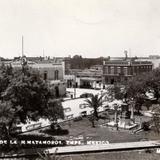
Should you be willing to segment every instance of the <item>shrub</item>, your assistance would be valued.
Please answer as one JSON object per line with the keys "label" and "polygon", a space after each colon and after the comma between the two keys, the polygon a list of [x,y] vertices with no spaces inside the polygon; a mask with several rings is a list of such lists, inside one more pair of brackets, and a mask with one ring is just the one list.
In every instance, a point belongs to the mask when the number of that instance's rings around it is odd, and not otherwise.
{"label": "shrub", "polygon": [[74,118],[73,121],[76,122],[80,121],[84,118],[81,116]]}
{"label": "shrub", "polygon": [[149,126],[150,128],[150,123],[148,122],[142,122],[142,129],[145,131],[151,130],[150,129]]}
{"label": "shrub", "polygon": [[69,134],[69,131],[66,129],[59,129],[55,130],[57,129],[53,129],[49,128],[51,129],[47,129],[41,132],[51,135],[55,135],[53,136],[58,135],[65,135]]}

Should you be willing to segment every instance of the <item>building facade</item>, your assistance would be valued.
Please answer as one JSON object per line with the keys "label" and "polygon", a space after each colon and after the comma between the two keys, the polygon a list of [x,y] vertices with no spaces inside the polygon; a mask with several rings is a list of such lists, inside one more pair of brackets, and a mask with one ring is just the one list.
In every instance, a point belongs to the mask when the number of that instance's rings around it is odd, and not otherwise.
{"label": "building facade", "polygon": [[138,61],[130,59],[131,60],[111,60],[104,62],[103,67],[103,83],[106,84],[110,84],[119,83],[124,84],[132,77],[136,75],[141,74],[146,72],[150,72],[153,68],[153,66],[152,62],[148,61]]}
{"label": "building facade", "polygon": [[[74,69],[70,70],[72,71],[71,73],[73,74],[69,75],[65,75],[65,78],[67,85],[68,88],[72,87],[85,88],[97,88],[97,86],[99,89],[99,84],[102,84],[102,64],[100,69],[100,67],[98,68],[96,67],[95,69],[94,67],[89,69]],[[98,84],[98,86],[96,85]]]}
{"label": "building facade", "polygon": [[[35,62],[31,61],[27,61],[27,65],[30,70],[33,70],[39,72],[40,75],[46,83],[48,83],[52,92],[52,94],[56,97],[64,96],[66,93],[66,84],[64,80],[64,70],[63,63],[54,63],[51,61],[45,60],[47,61],[42,60],[44,61],[39,61]],[[22,61],[20,60],[16,60],[18,61],[13,61],[9,64],[11,64],[13,68],[22,68]]]}
{"label": "building facade", "polygon": [[80,72],[77,72],[76,80],[78,85],[78,87],[83,88],[95,88],[93,89],[99,88],[102,83],[102,64],[100,67],[100,65],[98,66],[91,66],[93,67],[89,69],[85,69]]}

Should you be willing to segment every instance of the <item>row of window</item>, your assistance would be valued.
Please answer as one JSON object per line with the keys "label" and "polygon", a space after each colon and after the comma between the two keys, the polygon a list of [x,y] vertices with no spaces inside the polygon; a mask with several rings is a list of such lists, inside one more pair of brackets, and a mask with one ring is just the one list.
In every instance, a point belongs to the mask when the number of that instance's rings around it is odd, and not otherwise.
{"label": "row of window", "polygon": [[[80,109],[84,109],[88,107],[88,104],[87,104],[83,103],[85,104],[80,104],[79,107]],[[72,119],[74,115],[72,114],[65,116],[65,119]],[[87,111],[82,111],[81,113],[80,111],[80,116],[84,116],[87,115]],[[71,108],[69,107],[67,108],[65,108],[64,110],[65,114],[67,112],[71,112]],[[93,112],[93,111],[94,110],[90,111],[90,114],[94,113]]]}
{"label": "row of window", "polygon": [[[54,80],[58,80],[59,78],[59,72],[60,71],[56,70],[54,72]],[[44,80],[46,80],[48,79],[48,72],[46,70],[44,73],[44,78],[43,76]]]}
{"label": "row of window", "polygon": [[128,75],[132,75],[133,73],[146,72],[150,71],[152,70],[152,66],[151,65],[148,65],[144,66],[140,66],[126,67],[109,66],[106,66],[104,69],[104,74],[110,74],[112,75],[117,74]]}
{"label": "row of window", "polygon": [[[83,103],[85,104],[80,104],[79,107],[81,109],[87,108],[88,106],[88,104],[87,104]],[[70,112],[71,110],[71,108],[69,106],[68,108],[64,108],[64,112]]]}
{"label": "row of window", "polygon": [[[74,118],[74,114],[70,114],[70,115],[65,116],[65,119],[69,119],[67,120]],[[81,113],[80,111],[80,116],[87,116],[87,111],[82,111]],[[90,115],[91,114],[95,111],[91,110],[93,111],[90,111]]]}

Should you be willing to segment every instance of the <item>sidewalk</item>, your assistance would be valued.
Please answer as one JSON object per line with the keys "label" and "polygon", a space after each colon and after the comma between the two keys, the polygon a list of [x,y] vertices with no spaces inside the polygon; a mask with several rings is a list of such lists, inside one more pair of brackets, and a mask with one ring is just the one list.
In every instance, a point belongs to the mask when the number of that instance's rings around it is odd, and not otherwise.
{"label": "sidewalk", "polygon": [[87,145],[71,146],[62,147],[52,148],[45,151],[49,152],[50,154],[54,154],[56,150],[57,155],[58,154],[70,154],[85,153],[101,152],[114,151],[131,150],[143,149],[152,148],[160,148],[160,141],[143,141],[141,142],[135,142],[119,143],[115,143],[100,145]]}

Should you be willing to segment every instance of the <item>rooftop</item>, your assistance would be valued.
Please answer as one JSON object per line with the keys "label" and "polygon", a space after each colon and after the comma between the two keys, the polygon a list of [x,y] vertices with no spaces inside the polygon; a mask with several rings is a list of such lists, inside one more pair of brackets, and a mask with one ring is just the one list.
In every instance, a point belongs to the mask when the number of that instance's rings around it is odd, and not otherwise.
{"label": "rooftop", "polygon": [[114,64],[127,65],[140,65],[145,64],[143,65],[147,64],[151,64],[152,66],[152,62],[151,61],[147,61],[133,60],[108,60],[110,61],[105,61],[106,66],[108,64]]}

